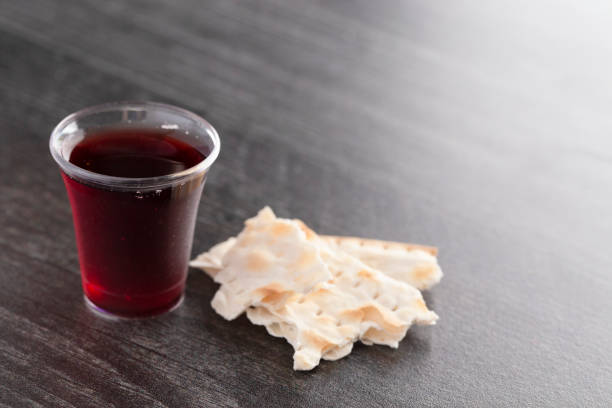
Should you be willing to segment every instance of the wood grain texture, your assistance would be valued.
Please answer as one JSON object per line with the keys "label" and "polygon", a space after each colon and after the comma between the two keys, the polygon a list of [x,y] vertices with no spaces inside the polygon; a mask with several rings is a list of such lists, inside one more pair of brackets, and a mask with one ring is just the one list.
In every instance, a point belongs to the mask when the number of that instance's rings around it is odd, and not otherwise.
{"label": "wood grain texture", "polygon": [[[428,2],[355,1],[321,2],[268,0],[250,2],[182,0],[112,1],[0,0],[0,377],[0,406],[18,407],[357,406],[379,407],[428,406],[609,406],[612,400],[612,255],[612,122],[609,114],[612,91],[612,11],[606,3],[583,5],[576,1]],[[281,216],[299,217],[319,232],[437,245],[445,277],[425,298],[442,319],[436,327],[413,328],[398,349],[358,346],[345,360],[326,362],[309,374],[291,371],[291,346],[240,318],[227,323],[208,304],[217,287],[202,273],[191,270],[184,306],[158,319],[115,323],[94,318],[83,304],[70,209],[61,179],[46,147],[50,130],[65,114],[94,103],[146,99],[176,104],[203,114],[221,132],[222,152],[208,180],[197,221],[194,254],[239,231],[243,220],[268,203]]]}

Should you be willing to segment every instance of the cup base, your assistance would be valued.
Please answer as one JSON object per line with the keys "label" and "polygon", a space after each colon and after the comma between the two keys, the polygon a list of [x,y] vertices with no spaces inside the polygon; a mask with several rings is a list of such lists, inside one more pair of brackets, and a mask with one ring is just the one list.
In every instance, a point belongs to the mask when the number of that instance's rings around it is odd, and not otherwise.
{"label": "cup base", "polygon": [[156,309],[147,314],[140,313],[136,315],[125,314],[109,311],[102,308],[94,303],[85,295],[83,297],[87,308],[96,316],[107,320],[111,320],[115,321],[120,320],[135,320],[156,317],[172,312],[181,306],[184,300],[184,294],[180,294],[182,295],[173,303],[169,307],[161,309]]}

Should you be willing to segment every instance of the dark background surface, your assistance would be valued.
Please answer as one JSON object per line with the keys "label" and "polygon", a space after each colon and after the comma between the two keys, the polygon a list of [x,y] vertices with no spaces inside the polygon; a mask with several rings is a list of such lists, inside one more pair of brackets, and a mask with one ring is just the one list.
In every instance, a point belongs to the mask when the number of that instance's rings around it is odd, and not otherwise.
{"label": "dark background surface", "polygon": [[[612,402],[612,290],[610,245],[612,237],[612,13],[603,3],[511,1],[502,2],[358,1],[321,2],[272,0],[258,1],[26,1],[0,0],[0,406],[47,406],[173,406],[609,406]],[[437,326],[412,328],[398,349],[358,346],[346,359],[323,363],[310,373],[292,371],[292,347],[242,318],[227,323],[208,305],[217,286],[200,271],[190,270],[186,300],[180,309],[159,319],[116,323],[95,318],[83,304],[70,208],[59,173],[46,148],[51,128],[64,116],[87,105],[125,99],[145,99],[177,104],[205,116],[222,134],[222,152],[209,177],[196,226],[194,255],[240,230],[243,220],[268,203],[280,216],[299,217],[320,233],[360,236],[438,245],[445,278],[425,297],[441,318]]]}

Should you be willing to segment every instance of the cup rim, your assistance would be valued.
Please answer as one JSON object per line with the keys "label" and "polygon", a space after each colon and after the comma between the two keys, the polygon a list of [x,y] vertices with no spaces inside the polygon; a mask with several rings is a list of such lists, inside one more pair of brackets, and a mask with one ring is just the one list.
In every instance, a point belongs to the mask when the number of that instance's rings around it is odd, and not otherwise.
{"label": "cup rim", "polygon": [[[216,160],[220,151],[220,138],[215,128],[206,120],[200,116],[188,110],[169,104],[146,101],[119,101],[100,104],[84,108],[68,115],[57,124],[51,133],[49,144],[51,155],[61,168],[69,177],[78,179],[90,184],[120,189],[133,190],[157,188],[170,185],[186,179],[193,175],[206,172]],[[58,150],[58,140],[64,129],[78,118],[97,113],[118,109],[119,108],[131,108],[144,110],[154,108],[166,110],[191,119],[202,124],[213,143],[213,148],[206,158],[194,166],[176,173],[160,176],[135,178],[111,176],[93,172],[75,165],[65,158]]]}

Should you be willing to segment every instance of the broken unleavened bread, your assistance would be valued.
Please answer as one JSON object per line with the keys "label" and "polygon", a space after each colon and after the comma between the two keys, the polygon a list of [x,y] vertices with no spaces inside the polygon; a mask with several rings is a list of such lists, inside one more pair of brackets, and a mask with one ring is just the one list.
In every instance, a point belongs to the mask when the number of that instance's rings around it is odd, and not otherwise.
{"label": "broken unleavened bread", "polygon": [[[245,228],[239,235],[212,248],[192,262],[192,266],[204,268],[221,286],[212,300],[213,309],[230,321],[245,312],[252,323],[265,326],[270,335],[285,338],[294,348],[294,370],[310,370],[319,364],[321,358],[334,360],[349,354],[355,341],[360,340],[366,344],[385,344],[395,348],[413,323],[434,324],[438,316],[427,308],[419,290],[407,283],[414,275],[399,272],[394,276],[373,267],[372,263],[395,268],[393,263],[378,261],[374,250],[370,252],[356,249],[367,245],[345,245],[339,237],[320,237],[298,220],[278,219],[267,206],[255,217],[247,220]],[[424,253],[411,264],[432,264],[437,264],[430,248],[412,249]],[[422,287],[433,284],[435,279],[439,280],[439,268],[430,269],[434,276],[423,280]],[[370,265],[363,261],[368,257],[363,254],[370,254]],[[371,248],[381,242],[376,241],[368,244]],[[364,256],[364,260],[354,255],[358,252]],[[384,250],[389,251],[389,242]]]}

